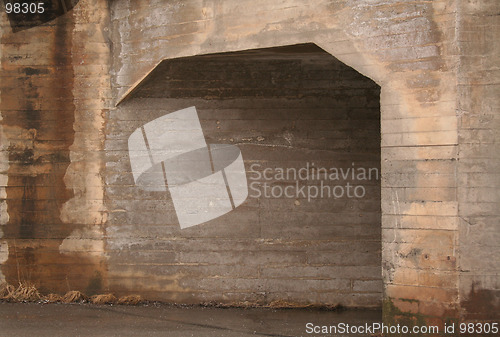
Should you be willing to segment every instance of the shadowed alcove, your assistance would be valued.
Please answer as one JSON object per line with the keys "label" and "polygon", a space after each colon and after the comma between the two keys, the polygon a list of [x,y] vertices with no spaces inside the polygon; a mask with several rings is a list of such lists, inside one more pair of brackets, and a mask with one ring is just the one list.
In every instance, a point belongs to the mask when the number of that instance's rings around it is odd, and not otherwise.
{"label": "shadowed alcove", "polygon": [[[109,270],[113,289],[147,292],[149,298],[189,302],[249,303],[266,304],[279,302],[295,304],[341,305],[351,307],[376,307],[381,305],[382,295],[381,263],[380,158],[380,86],[341,62],[314,44],[297,45],[163,60],[110,114],[107,126],[107,196],[110,209],[124,210],[111,213],[108,225]],[[127,150],[127,139],[134,130],[159,117],[195,105],[207,143],[236,145],[241,151],[246,169],[249,192],[247,200],[233,211],[203,224],[180,230],[169,192],[148,192],[135,187],[128,156],[119,154]],[[122,249],[121,244],[126,239],[129,249]]]}

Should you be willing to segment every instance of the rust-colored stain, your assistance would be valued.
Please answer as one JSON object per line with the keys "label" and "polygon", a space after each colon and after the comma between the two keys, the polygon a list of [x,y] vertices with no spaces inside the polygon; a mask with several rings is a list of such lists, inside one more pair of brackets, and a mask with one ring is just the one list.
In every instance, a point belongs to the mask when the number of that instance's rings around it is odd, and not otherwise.
{"label": "rust-colored stain", "polygon": [[[62,254],[59,250],[60,243],[76,229],[84,228],[83,224],[64,224],[60,217],[62,205],[73,196],[73,192],[65,186],[64,177],[70,163],[70,147],[74,140],[75,106],[73,100],[74,76],[72,62],[72,44],[74,21],[71,12],[53,22],[54,26],[45,26],[17,34],[5,32],[2,38],[5,58],[2,64],[2,73],[11,75],[9,86],[5,86],[1,96],[4,131],[10,143],[7,197],[9,220],[4,229],[4,238],[8,241],[9,255],[7,262],[1,266],[8,283],[16,285],[21,281],[33,282],[41,292],[54,292],[63,293],[69,290],[82,290],[92,294],[100,291],[105,277],[105,265],[101,259],[82,254]],[[30,43],[16,55],[16,43]],[[37,51],[48,46],[49,50],[46,54],[39,55]],[[23,58],[33,59],[30,66],[23,65]]]}
{"label": "rust-colored stain", "polygon": [[465,314],[464,319],[493,321],[498,320],[498,314],[500,311],[500,291],[498,290],[477,289],[477,285],[473,284],[467,298],[461,304]]}

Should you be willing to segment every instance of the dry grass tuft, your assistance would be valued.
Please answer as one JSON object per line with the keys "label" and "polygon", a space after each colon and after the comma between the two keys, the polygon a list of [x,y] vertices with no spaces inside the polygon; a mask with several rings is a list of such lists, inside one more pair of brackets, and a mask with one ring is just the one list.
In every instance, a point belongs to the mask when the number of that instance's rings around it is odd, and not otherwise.
{"label": "dry grass tuft", "polygon": [[117,298],[112,294],[103,294],[101,295],[95,295],[90,298],[90,301],[94,304],[113,304],[117,302]]}
{"label": "dry grass tuft", "polygon": [[12,294],[14,293],[15,289],[13,286],[6,283],[2,283],[1,285],[0,283],[0,299],[6,300],[10,298],[11,298]]}
{"label": "dry grass tuft", "polygon": [[33,284],[26,282],[20,282],[18,288],[13,291],[14,287],[10,286],[10,289],[7,285],[7,290],[8,294],[4,298],[4,300],[21,302],[34,301],[40,300],[41,296],[37,289]]}
{"label": "dry grass tuft", "polygon": [[63,296],[53,293],[49,294],[45,296],[41,296],[34,284],[27,282],[20,282],[18,288],[15,287],[6,283],[0,283],[0,301],[19,302],[35,302],[41,300],[45,303],[81,303],[89,301],[94,304],[101,305],[106,304],[137,305],[143,302],[141,295],[133,295],[123,296],[118,299],[112,294],[108,294],[94,295],[89,299],[86,295],[79,291],[69,291]]}
{"label": "dry grass tuft", "polygon": [[89,298],[79,291],[68,291],[62,298],[62,302],[66,303],[70,303],[81,302],[85,301]]}
{"label": "dry grass tuft", "polygon": [[43,297],[43,299],[49,303],[58,303],[63,301],[63,297],[61,295],[57,294],[49,294]]}
{"label": "dry grass tuft", "polygon": [[143,300],[141,296],[139,295],[130,295],[126,296],[123,296],[118,299],[118,304],[125,305],[136,305],[140,304]]}

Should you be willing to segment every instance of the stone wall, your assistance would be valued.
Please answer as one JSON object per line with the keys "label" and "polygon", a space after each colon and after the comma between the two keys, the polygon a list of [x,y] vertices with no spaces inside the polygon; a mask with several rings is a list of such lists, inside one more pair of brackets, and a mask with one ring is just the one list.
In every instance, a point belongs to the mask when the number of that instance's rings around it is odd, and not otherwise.
{"label": "stone wall", "polygon": [[458,85],[457,110],[459,121],[459,162],[457,174],[459,187],[457,193],[459,204],[459,219],[460,239],[458,243],[460,276],[459,292],[462,314],[466,318],[483,320],[487,319],[496,320],[500,311],[500,266],[498,262],[500,254],[499,233],[500,175],[498,169],[500,161],[500,152],[499,148],[500,134],[499,128],[500,88],[498,81],[500,58],[500,47],[498,43],[500,36],[500,24],[498,18],[500,11],[500,3],[496,1],[487,1],[477,2],[467,1],[460,5],[458,20],[460,27],[460,33],[458,39],[460,54]]}
{"label": "stone wall", "polygon": [[383,249],[382,266],[388,317],[394,317],[402,311],[411,315],[430,317],[456,316],[458,312],[458,269],[457,265],[458,219],[457,181],[458,131],[456,109],[456,87],[458,52],[456,44],[457,10],[453,1],[416,2],[382,1],[317,1],[305,3],[301,1],[247,3],[243,2],[190,1],[165,5],[155,1],[146,1],[143,6],[135,6],[132,2],[118,1],[112,4],[113,40],[122,42],[114,45],[113,95],[118,101],[126,96],[161,60],[184,56],[313,42],[349,66],[377,82],[381,87],[382,243]]}
{"label": "stone wall", "polygon": [[104,256],[104,239],[103,187],[100,175],[103,166],[104,112],[109,107],[110,93],[110,50],[105,31],[109,25],[109,11],[105,1],[83,1],[79,7],[52,21],[30,29],[13,32],[3,11],[1,43],[2,55],[1,71],[2,159],[2,177],[3,201],[2,214],[3,236],[2,253],[7,251],[8,258],[2,265],[2,271],[7,282],[16,285],[20,282],[30,282],[36,284],[42,292],[65,292],[71,289],[80,289],[90,293],[101,291],[106,268]]}
{"label": "stone wall", "polygon": [[[375,0],[313,1],[237,1],[81,0],[72,12],[44,25],[13,34],[3,13],[1,17],[1,157],[1,227],[3,234],[0,244],[1,277],[12,283],[29,274],[43,289],[60,291],[75,287],[96,291],[100,288],[114,291],[108,273],[116,267],[115,260],[106,258],[108,238],[116,238],[115,226],[119,212],[105,208],[119,202],[117,195],[103,180],[116,161],[105,147],[113,138],[113,122],[127,115],[126,111],[145,98],[133,96],[139,83],[165,59],[309,43],[314,43],[348,66],[380,85],[382,252],[385,311],[387,319],[479,318],[492,317],[498,304],[498,183],[498,80],[498,0],[446,0],[422,1]],[[127,289],[140,290],[141,280],[158,272],[130,273]],[[201,115],[215,110],[215,100],[193,100],[191,95],[188,103],[199,105]],[[157,286],[183,295],[177,284],[167,277]],[[209,137],[220,137],[216,126],[205,121]],[[187,99],[163,97],[174,110],[184,105],[171,103]],[[126,239],[110,248],[129,247]],[[146,256],[139,250],[131,259]],[[246,300],[236,295],[231,300]]]}
{"label": "stone wall", "polygon": [[[107,207],[110,213],[107,225],[108,276],[111,288],[128,292],[147,292],[149,298],[180,302],[251,303],[263,305],[278,301],[302,304],[360,306],[380,306],[382,298],[380,224],[380,113],[378,85],[340,62],[313,44],[167,60],[160,64],[116,110],[110,111],[106,127],[106,191]],[[235,144],[240,148],[246,168],[250,192],[246,201],[230,213],[200,225],[180,230],[169,192],[148,192],[135,185],[129,160],[128,138],[136,129],[161,116],[191,106],[196,106],[206,140],[210,144]]]}

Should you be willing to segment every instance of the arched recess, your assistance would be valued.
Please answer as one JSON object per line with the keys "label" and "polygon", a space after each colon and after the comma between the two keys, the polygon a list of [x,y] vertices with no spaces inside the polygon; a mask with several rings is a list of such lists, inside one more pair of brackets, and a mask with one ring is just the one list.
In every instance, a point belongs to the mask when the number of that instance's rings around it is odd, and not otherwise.
{"label": "arched recess", "polygon": [[[107,126],[107,148],[114,150],[108,154],[107,189],[108,208],[112,211],[108,221],[108,243],[110,286],[124,292],[148,292],[152,298],[190,302],[214,301],[220,303],[246,302],[266,305],[279,300],[291,304],[340,305],[350,307],[380,307],[382,300],[380,176],[380,86],[341,62],[313,43],[195,56],[164,60],[135,87],[109,116]],[[231,212],[201,225],[180,230],[171,196],[166,192],[147,192],[135,186],[127,151],[127,138],[141,126],[167,114],[191,106],[196,106],[207,143],[235,144],[240,148],[245,164],[250,195],[243,204]],[[137,258],[136,251],[147,255]]]}
{"label": "arched recess", "polygon": [[456,63],[448,55],[455,55],[455,20],[441,20],[454,12],[442,2],[397,2],[348,0],[336,2],[317,0],[305,2],[300,0],[282,2],[226,1],[188,1],[182,4],[147,1],[148,5],[137,7],[130,1],[116,0],[111,4],[113,37],[120,42],[114,44],[112,95],[117,103],[132,90],[163,60],[197,55],[290,45],[313,42],[347,65],[381,85],[382,213],[384,295],[389,320],[405,311],[411,316],[440,318],[457,316],[458,287],[457,260],[458,224],[458,204],[456,192],[457,148],[458,141],[455,86],[448,83],[456,83]]}

